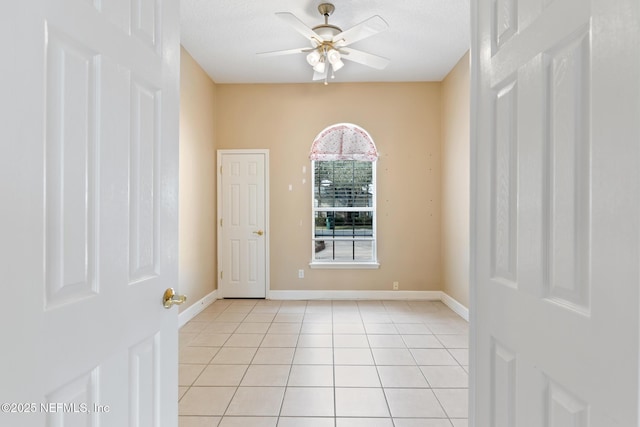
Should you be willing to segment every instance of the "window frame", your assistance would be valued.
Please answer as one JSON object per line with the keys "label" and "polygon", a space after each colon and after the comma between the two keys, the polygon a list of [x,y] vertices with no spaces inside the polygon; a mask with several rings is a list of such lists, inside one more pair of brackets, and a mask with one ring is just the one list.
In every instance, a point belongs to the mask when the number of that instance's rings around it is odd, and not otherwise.
{"label": "window frame", "polygon": [[[315,190],[316,164],[317,160],[311,160],[311,261],[308,266],[313,269],[377,269],[380,265],[378,261],[377,250],[377,161],[367,162],[371,163],[372,173],[371,181],[372,191],[372,196],[371,207],[322,207],[316,206]],[[325,237],[316,238],[316,217],[319,212],[371,212],[373,217],[372,222],[372,233],[371,237],[363,238],[357,238],[349,237],[345,238]],[[352,242],[359,241],[372,241],[372,259],[365,261],[352,260],[350,261],[341,260],[337,261],[333,260],[316,260],[315,244],[317,240],[342,241]],[[321,160],[324,161],[341,161],[339,160]]]}

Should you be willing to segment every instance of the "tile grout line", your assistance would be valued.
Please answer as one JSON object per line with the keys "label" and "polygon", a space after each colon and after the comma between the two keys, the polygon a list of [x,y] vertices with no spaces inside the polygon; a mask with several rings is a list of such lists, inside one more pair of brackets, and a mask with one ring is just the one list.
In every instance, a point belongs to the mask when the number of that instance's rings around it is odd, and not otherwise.
{"label": "tile grout line", "polygon": [[332,306],[331,331],[332,345],[331,349],[332,357],[332,361],[333,383],[333,402],[334,412],[333,410],[334,416],[333,421],[334,427],[337,427],[337,413],[336,378],[336,371],[335,348],[335,335],[333,313],[333,303]]}
{"label": "tile grout line", "polygon": [[[237,393],[241,382],[242,378],[236,387],[235,390],[225,408],[218,424],[219,425],[222,423],[231,404]],[[233,330],[225,342],[221,347],[220,350],[224,349],[224,345],[231,337],[244,321],[248,314],[243,317],[243,318],[239,323],[237,327]],[[223,311],[223,312],[233,305],[232,304]],[[243,379],[246,374],[246,370],[243,376]],[[255,353],[252,359],[252,361],[254,356],[255,358]],[[247,369],[248,371],[248,366]]]}
{"label": "tile grout line", "polygon": [[[228,341],[233,334],[233,332],[231,332],[228,337],[222,344],[218,349],[216,352],[205,366],[205,368],[198,374],[189,387],[190,390],[190,388],[195,386],[195,384],[200,377],[204,372],[210,364],[210,363],[220,351],[223,347],[224,349],[224,344]],[[240,321],[240,323],[234,330],[235,332],[241,323]],[[205,331],[201,331],[202,334]],[[219,315],[215,317],[217,318]]]}
{"label": "tile grout line", "polygon": [[[276,422],[276,426],[278,425],[282,416],[282,411],[289,386],[289,382],[291,377],[291,372],[293,369],[294,364],[293,364],[297,350],[302,328],[304,321],[304,313],[303,313],[300,330],[298,334],[298,338],[296,340],[296,344],[294,348],[294,352],[292,356],[291,362],[289,366],[289,374],[288,374],[284,389],[283,396],[278,413]],[[305,303],[305,312],[306,310],[306,301]]]}
{"label": "tile grout line", "polygon": [[[395,427],[395,421],[391,409],[389,402],[380,374],[376,360],[373,353],[373,349],[371,347],[371,343],[369,339],[369,335],[366,331],[366,326],[365,329],[365,335],[367,339],[369,346],[374,366],[380,385],[385,401],[391,422],[393,427]],[[362,319],[362,315],[359,308],[360,316],[362,320],[363,326],[364,328],[364,319]]]}

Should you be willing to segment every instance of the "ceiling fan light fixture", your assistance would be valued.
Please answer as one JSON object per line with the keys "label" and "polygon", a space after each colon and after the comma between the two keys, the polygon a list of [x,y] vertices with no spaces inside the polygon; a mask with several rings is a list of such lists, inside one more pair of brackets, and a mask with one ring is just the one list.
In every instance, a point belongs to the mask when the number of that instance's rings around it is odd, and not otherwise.
{"label": "ceiling fan light fixture", "polygon": [[311,51],[307,56],[307,62],[312,66],[316,66],[320,61],[321,57],[320,53],[316,50]]}
{"label": "ceiling fan light fixture", "polygon": [[328,50],[327,55],[327,59],[331,65],[334,72],[340,70],[344,65],[344,64],[341,60],[341,54],[335,49],[332,48]]}
{"label": "ceiling fan light fixture", "polygon": [[325,66],[326,68],[325,62],[321,61],[314,66],[313,67],[314,71],[315,71],[321,74],[325,72]]}
{"label": "ceiling fan light fixture", "polygon": [[340,61],[341,57],[340,53],[336,50],[332,48],[330,48],[327,53],[327,58],[328,60],[332,65],[339,61]]}

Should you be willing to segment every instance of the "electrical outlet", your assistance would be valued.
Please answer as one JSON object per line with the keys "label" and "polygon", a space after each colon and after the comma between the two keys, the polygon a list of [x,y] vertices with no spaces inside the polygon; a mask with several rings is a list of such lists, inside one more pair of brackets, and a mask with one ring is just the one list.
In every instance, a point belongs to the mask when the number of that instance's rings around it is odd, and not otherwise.
{"label": "electrical outlet", "polygon": [[395,281],[397,282],[393,282],[393,290],[399,290],[399,282]]}
{"label": "electrical outlet", "polygon": [[302,279],[303,277],[304,279],[304,271],[303,269],[299,269],[298,272],[298,278]]}

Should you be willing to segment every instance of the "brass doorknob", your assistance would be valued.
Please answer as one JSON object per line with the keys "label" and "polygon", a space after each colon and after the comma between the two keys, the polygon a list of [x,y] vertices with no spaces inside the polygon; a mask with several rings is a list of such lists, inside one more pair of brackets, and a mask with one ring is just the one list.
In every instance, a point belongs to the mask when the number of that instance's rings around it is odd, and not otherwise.
{"label": "brass doorknob", "polygon": [[169,309],[174,305],[179,305],[184,303],[188,298],[184,295],[176,295],[174,288],[169,288],[164,292],[163,299],[163,305],[165,309]]}
{"label": "brass doorknob", "polygon": [[261,236],[265,233],[261,230],[257,230],[259,231],[253,231],[253,234],[258,234],[256,235]]}

